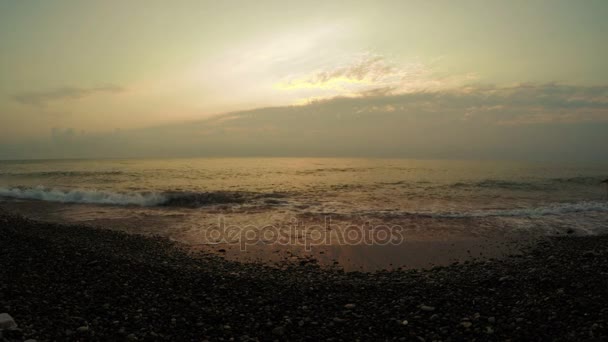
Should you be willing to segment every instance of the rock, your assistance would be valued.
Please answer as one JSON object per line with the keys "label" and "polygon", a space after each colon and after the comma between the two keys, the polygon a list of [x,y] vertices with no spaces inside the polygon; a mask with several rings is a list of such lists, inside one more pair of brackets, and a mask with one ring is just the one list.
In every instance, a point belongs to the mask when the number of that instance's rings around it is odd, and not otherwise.
{"label": "rock", "polygon": [[0,313],[0,330],[3,329],[12,329],[17,328],[17,325],[13,318],[7,313]]}
{"label": "rock", "polygon": [[127,340],[130,341],[137,341],[138,339],[136,335],[134,334],[130,334],[127,336]]}
{"label": "rock", "polygon": [[2,331],[3,335],[3,339],[4,338],[11,340],[15,339],[22,340],[23,334],[22,330],[18,328],[10,328],[12,329],[7,329]]}
{"label": "rock", "polygon": [[489,326],[487,326],[485,330],[486,334],[493,334],[494,332],[493,328]]}
{"label": "rock", "polygon": [[420,308],[422,311],[431,312],[435,310],[435,307],[431,306],[423,305],[421,305]]}
{"label": "rock", "polygon": [[82,326],[78,328],[77,329],[76,331],[80,333],[85,333],[89,331],[89,327],[87,326]]}
{"label": "rock", "polygon": [[492,317],[488,317],[487,321],[490,323],[495,323],[496,321],[495,317],[491,316]]}
{"label": "rock", "polygon": [[273,328],[272,332],[274,335],[281,336],[285,334],[285,327],[281,326],[280,326]]}
{"label": "rock", "polygon": [[356,304],[350,303],[348,305],[347,303],[344,307],[347,309],[354,309],[356,306]]}
{"label": "rock", "polygon": [[464,321],[460,323],[462,327],[463,326],[465,328],[470,328],[473,324],[469,321]]}
{"label": "rock", "polygon": [[499,278],[499,282],[503,282],[511,280],[513,278],[510,276],[502,276],[504,277]]}
{"label": "rock", "polygon": [[587,251],[585,251],[582,255],[587,258],[591,258],[599,256],[595,251],[589,250]]}
{"label": "rock", "polygon": [[408,320],[405,320],[401,321],[401,324],[405,326],[409,324]]}

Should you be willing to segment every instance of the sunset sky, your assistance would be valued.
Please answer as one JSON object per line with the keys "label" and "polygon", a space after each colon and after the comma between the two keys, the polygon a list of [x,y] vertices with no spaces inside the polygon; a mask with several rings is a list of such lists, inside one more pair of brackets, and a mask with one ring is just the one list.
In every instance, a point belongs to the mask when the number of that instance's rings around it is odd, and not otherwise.
{"label": "sunset sky", "polygon": [[0,158],[223,156],[386,156],[440,158],[558,159],[608,160],[608,1],[592,1],[181,1],[0,1]]}

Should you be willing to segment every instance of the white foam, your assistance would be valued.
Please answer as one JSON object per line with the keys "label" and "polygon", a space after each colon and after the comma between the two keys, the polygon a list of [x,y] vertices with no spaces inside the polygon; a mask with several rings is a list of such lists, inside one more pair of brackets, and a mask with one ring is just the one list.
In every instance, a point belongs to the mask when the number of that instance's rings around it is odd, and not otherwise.
{"label": "white foam", "polygon": [[30,188],[16,188],[18,187],[8,188],[0,187],[0,196],[4,197],[20,199],[28,199],[67,203],[111,204],[114,205],[129,205],[152,206],[164,203],[167,199],[163,194],[155,193],[121,193],[97,190],[87,190],[81,189],[69,190],[51,189],[41,186]]}
{"label": "white foam", "polygon": [[569,203],[556,203],[545,206],[530,208],[504,209],[492,210],[483,210],[466,212],[444,213],[436,213],[430,215],[434,217],[456,218],[473,217],[536,217],[550,215],[556,215],[580,212],[608,212],[608,202],[604,201],[581,201],[583,202]]}

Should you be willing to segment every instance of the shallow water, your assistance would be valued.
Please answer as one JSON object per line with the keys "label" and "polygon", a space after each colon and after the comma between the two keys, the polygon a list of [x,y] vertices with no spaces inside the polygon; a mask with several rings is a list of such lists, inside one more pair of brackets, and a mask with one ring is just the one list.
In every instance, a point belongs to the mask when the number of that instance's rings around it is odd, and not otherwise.
{"label": "shallow water", "polygon": [[513,251],[505,246],[506,241],[529,241],[543,235],[570,234],[592,235],[606,233],[608,226],[607,189],[599,183],[608,176],[608,164],[563,164],[473,161],[441,161],[386,159],[284,158],[211,159],[0,161],[0,195],[4,201],[3,206],[43,220],[84,223],[146,234],[159,234],[207,251],[221,251],[230,259],[276,261],[310,255],[323,264],[331,265],[336,261],[345,268],[371,270],[381,268],[430,266],[477,256],[499,256]]}

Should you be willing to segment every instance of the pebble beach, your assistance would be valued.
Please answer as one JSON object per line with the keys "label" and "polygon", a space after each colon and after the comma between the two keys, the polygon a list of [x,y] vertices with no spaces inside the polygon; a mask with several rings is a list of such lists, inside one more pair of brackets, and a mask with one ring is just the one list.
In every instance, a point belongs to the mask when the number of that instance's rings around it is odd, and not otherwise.
{"label": "pebble beach", "polygon": [[312,259],[278,265],[231,262],[217,256],[193,253],[168,239],[81,226],[39,222],[2,211],[0,218],[0,311],[2,315],[0,341],[109,341],[144,341],[167,340],[194,341],[349,340],[446,341],[471,340],[608,340],[608,236],[548,237],[519,255],[498,259],[476,260],[428,269],[395,270],[366,273],[319,267]]}

